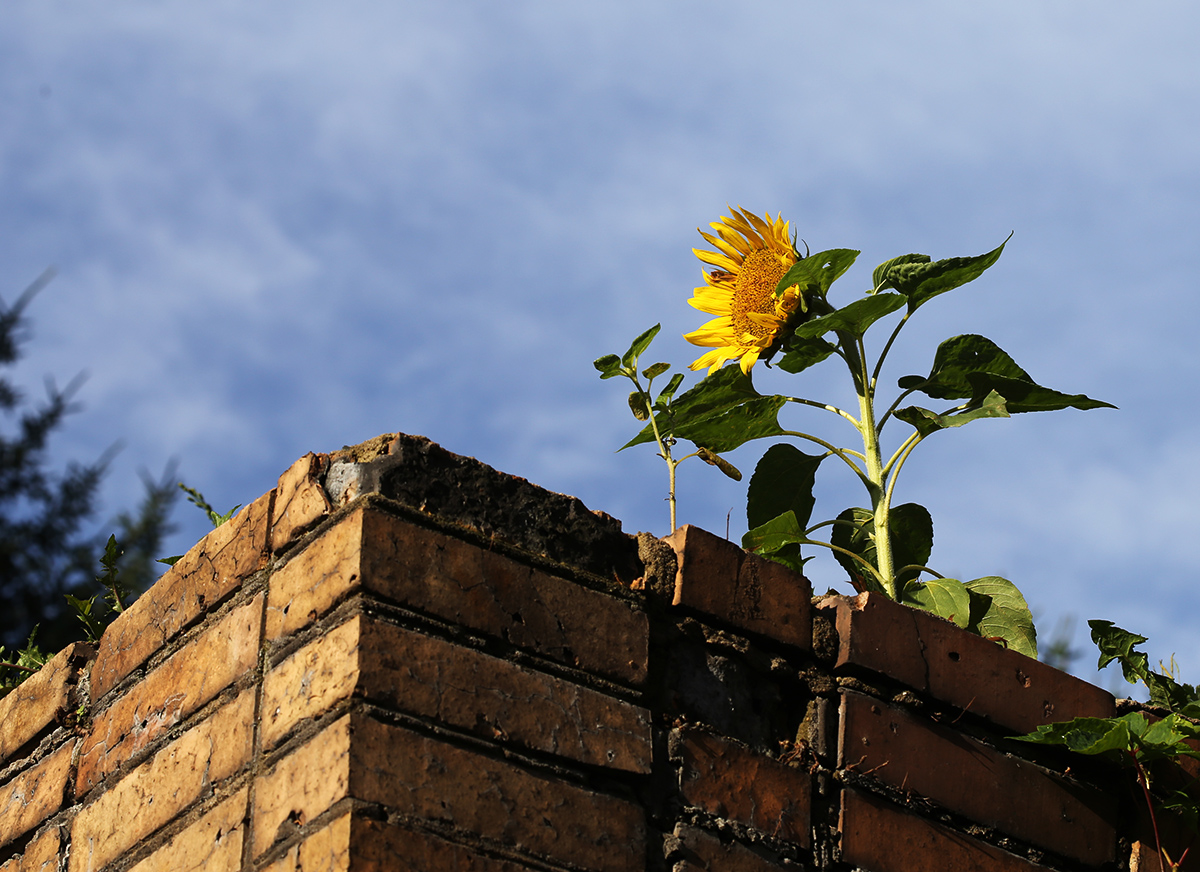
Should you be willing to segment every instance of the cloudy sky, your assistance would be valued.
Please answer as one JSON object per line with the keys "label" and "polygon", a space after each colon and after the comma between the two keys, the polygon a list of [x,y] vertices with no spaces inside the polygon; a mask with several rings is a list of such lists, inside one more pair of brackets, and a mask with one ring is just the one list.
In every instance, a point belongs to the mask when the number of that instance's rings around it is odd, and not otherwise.
{"label": "cloudy sky", "polygon": [[[684,366],[699,353],[680,338],[704,318],[684,303],[700,276],[696,230],[737,205],[784,215],[814,250],[846,246],[864,253],[833,294],[845,303],[866,289],[875,263],[912,250],[940,257],[983,253],[1014,233],[1001,261],[980,280],[923,308],[903,336],[887,379],[927,369],[938,341],[961,332],[985,333],[1044,385],[1108,400],[1121,408],[986,421],[928,439],[906,469],[897,498],[925,503],[936,520],[935,568],[959,578],[1004,574],[1024,589],[1046,637],[1064,615],[1077,617],[1076,645],[1090,649],[1083,620],[1101,616],[1149,636],[1153,659],[1176,655],[1188,681],[1200,680],[1197,567],[1197,234],[1200,227],[1200,66],[1195,51],[1200,15],[1192,3],[1092,4],[917,2],[637,2],[239,3],[128,2],[92,6],[18,0],[0,6],[0,294],[9,301],[51,264],[59,275],[30,308],[34,333],[18,377],[36,396],[44,378],[88,373],[79,412],[55,443],[56,458],[89,460],[122,441],[104,492],[110,514],[137,501],[139,469],[156,474],[177,457],[181,476],[222,508],[258,497],[295,458],[395,430],[418,434],[622,518],[626,529],[668,533],[665,471],[649,446],[613,453],[634,431],[621,384],[599,381],[590,363],[659,321],[664,331],[648,356]],[[737,537],[744,531],[744,489],[694,460],[680,468],[680,521]],[[830,364],[806,377],[762,384],[832,402],[853,402]],[[826,517],[864,499],[831,465],[820,491]],[[204,533],[204,518],[181,505],[175,553]],[[833,562],[813,563],[818,590],[839,583]],[[750,445],[730,458],[749,472],[766,445]],[[790,425],[825,428],[798,413]]]}

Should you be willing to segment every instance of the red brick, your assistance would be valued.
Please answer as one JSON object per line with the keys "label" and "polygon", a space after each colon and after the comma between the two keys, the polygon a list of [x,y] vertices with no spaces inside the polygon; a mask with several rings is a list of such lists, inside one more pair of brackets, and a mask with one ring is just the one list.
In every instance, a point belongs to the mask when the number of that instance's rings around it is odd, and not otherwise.
{"label": "red brick", "polygon": [[58,872],[60,864],[61,835],[58,826],[51,826],[38,835],[27,844],[22,854],[0,865],[0,872]]}
{"label": "red brick", "polygon": [[6,844],[34,829],[61,809],[65,800],[70,778],[71,761],[75,744],[74,740],[59,748],[34,766],[21,772],[0,787],[0,845]]}
{"label": "red brick", "polygon": [[648,624],[645,614],[630,603],[540,571],[464,541],[410,523],[371,507],[365,507],[339,520],[271,576],[266,635],[270,640],[297,631],[330,609],[346,595],[361,590],[371,591],[408,607],[483,632],[564,663],[638,687],[645,681],[648,652]]}
{"label": "red brick", "polygon": [[869,795],[852,789],[844,789],[842,796],[841,824],[841,858],[844,863],[877,872],[1035,872],[1046,868],[963,834],[924,819]]}
{"label": "red brick", "polygon": [[1021,734],[1034,731],[1039,725],[1081,717],[1112,717],[1115,711],[1113,697],[1104,690],[962,629],[923,610],[901,605],[874,593],[825,599],[818,607],[835,611],[839,645],[837,668],[852,665],[877,672]]}
{"label": "red brick", "polygon": [[650,772],[651,746],[650,715],[647,710],[578,685],[454,644],[360,616],[330,631],[276,666],[268,675],[264,684],[263,731],[265,747],[271,747],[302,719],[315,717],[355,693],[395,708],[496,739],[589,764],[642,773]]}
{"label": "red brick", "polygon": [[174,836],[161,847],[131,868],[128,872],[240,872],[244,828],[243,821],[247,808],[247,789],[243,788],[207,812]]}
{"label": "red brick", "polygon": [[621,872],[644,864],[646,835],[643,813],[638,806],[518,767],[505,760],[489,757],[352,713],[336,721],[303,746],[296,748],[259,779],[255,796],[253,849],[256,856],[289,831],[293,822],[302,826],[346,796],[386,806],[392,814],[432,821],[478,835],[497,844],[597,872]]}
{"label": "red brick", "polygon": [[709,872],[781,872],[788,869],[797,870],[803,867],[788,860],[774,862],[747,847],[736,842],[724,843],[716,837],[700,829],[679,823],[674,832],[680,846],[673,872],[698,872],[702,870]]}
{"label": "red brick", "polygon": [[328,514],[332,506],[318,478],[329,459],[324,455],[317,455],[310,452],[299,459],[279,477],[271,527],[270,542],[271,551],[277,553],[292,543]]}
{"label": "red brick", "polygon": [[159,751],[78,812],[72,823],[69,872],[89,872],[100,869],[167,824],[213,790],[215,785],[239,772],[250,759],[252,747],[255,690],[249,689]]}
{"label": "red brick", "polygon": [[744,748],[722,738],[692,729],[675,731],[681,741],[682,767],[680,774],[680,784],[684,802],[707,812],[751,826],[771,836],[792,841],[802,846],[810,844],[811,779],[805,770],[791,767],[765,755]]}
{"label": "red brick", "polygon": [[812,588],[805,577],[777,563],[746,552],[735,544],[696,527],[684,525],[664,540],[674,548],[677,556],[677,572],[673,604],[703,612],[738,628],[807,650],[812,648],[811,606]]}
{"label": "red brick", "polygon": [[169,658],[95,718],[90,732],[81,748],[76,793],[81,797],[132,756],[217,695],[254,667],[257,660],[263,596],[261,594],[248,603],[235,609]]}
{"label": "red brick", "polygon": [[101,639],[96,661],[91,674],[91,693],[94,700],[102,697],[118,683],[239,586],[248,577],[265,565],[267,536],[271,513],[273,490],[248,505],[235,517],[204,537],[107,628]]}
{"label": "red brick", "polygon": [[924,796],[946,808],[1015,837],[1092,865],[1113,861],[1116,851],[1115,806],[1110,797],[1062,780],[1028,762],[1002,754],[951,729],[932,724],[897,707],[848,691],[842,698],[839,768],[849,768],[895,787]]}
{"label": "red brick", "polygon": [[71,690],[77,680],[83,660],[94,653],[94,648],[84,643],[73,643],[53,657],[37,672],[31,675],[0,700],[0,766],[6,765],[12,754],[35,737],[67,711]]}

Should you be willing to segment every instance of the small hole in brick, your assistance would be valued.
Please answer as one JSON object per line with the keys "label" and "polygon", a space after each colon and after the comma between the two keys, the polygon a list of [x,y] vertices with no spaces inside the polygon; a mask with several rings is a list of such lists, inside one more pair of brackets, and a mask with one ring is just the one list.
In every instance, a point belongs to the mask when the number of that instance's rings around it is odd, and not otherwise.
{"label": "small hole in brick", "polygon": [[511,617],[514,622],[518,624],[524,625],[524,620],[522,615],[518,612],[514,612]]}
{"label": "small hole in brick", "polygon": [[960,660],[960,656],[958,652],[949,652],[949,658],[953,661],[957,662]]}

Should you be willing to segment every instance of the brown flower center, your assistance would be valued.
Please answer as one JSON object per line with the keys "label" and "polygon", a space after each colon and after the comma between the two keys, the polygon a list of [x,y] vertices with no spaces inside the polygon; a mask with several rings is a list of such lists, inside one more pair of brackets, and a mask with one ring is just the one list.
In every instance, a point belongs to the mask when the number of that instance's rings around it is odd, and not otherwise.
{"label": "brown flower center", "polygon": [[776,307],[775,288],[791,266],[774,253],[764,249],[758,249],[745,256],[734,284],[734,291],[731,313],[734,331],[739,340],[743,334],[749,333],[759,339],[767,339],[773,334],[773,330],[748,318],[747,312],[775,315]]}

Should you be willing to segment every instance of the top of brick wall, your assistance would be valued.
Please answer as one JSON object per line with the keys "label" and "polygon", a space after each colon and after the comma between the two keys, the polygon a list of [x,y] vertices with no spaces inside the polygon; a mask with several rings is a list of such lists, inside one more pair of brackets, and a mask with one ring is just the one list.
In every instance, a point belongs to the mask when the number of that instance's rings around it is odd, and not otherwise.
{"label": "top of brick wall", "polygon": [[335,505],[343,505],[361,494],[375,493],[416,509],[505,540],[525,550],[627,584],[642,574],[635,540],[622,532],[620,521],[603,512],[590,511],[578,498],[547,491],[517,476],[502,473],[473,458],[453,454],[425,437],[393,433],[329,454],[329,465],[323,476],[326,489]]}

